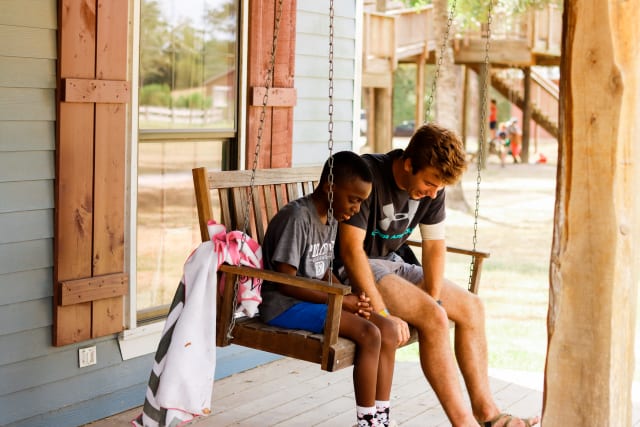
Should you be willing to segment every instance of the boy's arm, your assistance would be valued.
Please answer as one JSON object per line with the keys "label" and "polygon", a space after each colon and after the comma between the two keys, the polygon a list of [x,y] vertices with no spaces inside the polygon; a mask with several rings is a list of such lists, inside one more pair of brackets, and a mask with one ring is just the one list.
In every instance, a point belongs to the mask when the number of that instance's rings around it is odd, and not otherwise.
{"label": "boy's arm", "polygon": [[446,249],[445,241],[442,239],[437,240],[422,240],[422,255],[423,277],[423,289],[436,300],[440,300],[444,276]]}
{"label": "boy's arm", "polygon": [[[323,304],[327,302],[327,294],[319,291],[281,284],[278,284],[280,291],[284,294],[300,300],[315,303],[321,303]],[[298,269],[286,263],[276,262],[275,265],[275,271],[291,275],[296,276]]]}
{"label": "boy's arm", "polygon": [[[358,227],[344,223],[340,223],[339,241],[340,247],[340,254],[352,288],[358,289],[358,292],[364,293],[370,300],[370,304],[373,312],[380,314],[383,310],[387,309],[383,298],[376,287],[374,276],[369,264],[368,258],[363,246],[366,231]],[[387,317],[396,324],[398,335],[398,344],[400,345],[406,342],[409,338],[409,331],[408,324],[403,320],[393,315],[389,315],[387,310]]]}
{"label": "boy's arm", "polygon": [[358,227],[344,223],[340,223],[339,239],[340,253],[349,281],[350,286],[365,294],[370,299],[370,303],[374,312],[379,312],[386,308],[384,301],[376,286],[373,274],[369,265],[368,258],[363,246],[366,231]]}
{"label": "boy's arm", "polygon": [[[293,286],[289,286],[285,284],[278,284],[280,292],[297,299],[303,301],[322,304],[326,304],[328,300],[327,294],[322,292]],[[368,300],[363,297],[358,297],[352,294],[344,295],[342,309],[359,315],[363,317],[368,318],[370,314],[370,306]],[[295,276],[297,272],[297,268],[285,263],[276,263],[275,270],[279,272]],[[341,283],[339,279],[334,275],[332,275],[333,283]],[[323,280],[328,280],[327,275]]]}

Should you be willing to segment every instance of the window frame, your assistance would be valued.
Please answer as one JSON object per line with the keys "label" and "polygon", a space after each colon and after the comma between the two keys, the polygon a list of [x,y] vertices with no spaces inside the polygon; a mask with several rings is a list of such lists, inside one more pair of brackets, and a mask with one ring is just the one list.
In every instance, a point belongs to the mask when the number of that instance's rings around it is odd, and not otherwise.
{"label": "window frame", "polygon": [[[141,322],[137,310],[137,190],[138,162],[137,149],[141,141],[156,141],[168,138],[197,140],[202,139],[224,139],[233,154],[229,160],[231,168],[235,168],[243,164],[246,157],[245,131],[247,119],[248,77],[246,66],[248,54],[249,0],[239,0],[239,22],[238,93],[238,101],[236,107],[236,129],[207,130],[138,130],[139,121],[138,112],[139,89],[137,83],[131,86],[131,107],[129,111],[129,134],[130,138],[126,181],[127,189],[126,259],[125,263],[129,276],[129,293],[124,302],[125,306],[124,315],[125,330],[119,334],[118,340],[122,357],[125,360],[154,352],[160,339],[164,327],[166,315],[157,312],[153,320]],[[138,82],[140,45],[140,18],[141,0],[134,0],[132,7],[132,18],[130,69],[132,82]]]}

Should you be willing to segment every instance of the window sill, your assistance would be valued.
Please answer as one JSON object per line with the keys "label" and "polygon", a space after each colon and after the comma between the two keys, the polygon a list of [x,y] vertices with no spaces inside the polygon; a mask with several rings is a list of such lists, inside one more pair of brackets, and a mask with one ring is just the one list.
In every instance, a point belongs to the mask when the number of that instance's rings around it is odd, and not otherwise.
{"label": "window sill", "polygon": [[126,330],[119,334],[118,339],[121,355],[123,360],[127,360],[152,353],[156,351],[159,342],[165,325],[165,320],[162,320],[132,329]]}

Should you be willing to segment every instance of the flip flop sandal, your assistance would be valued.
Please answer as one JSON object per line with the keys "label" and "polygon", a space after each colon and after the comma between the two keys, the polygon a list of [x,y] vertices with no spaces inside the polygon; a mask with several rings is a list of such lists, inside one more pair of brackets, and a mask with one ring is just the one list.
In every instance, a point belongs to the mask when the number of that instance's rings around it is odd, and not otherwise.
{"label": "flip flop sandal", "polygon": [[[513,420],[513,416],[509,414],[505,413],[501,413],[497,415],[497,416],[490,420],[486,421],[481,425],[484,427],[494,427],[497,423],[497,422],[506,418],[506,423],[503,424],[502,427],[508,427],[509,423]],[[521,419],[525,424],[526,427],[532,427],[527,419]]]}

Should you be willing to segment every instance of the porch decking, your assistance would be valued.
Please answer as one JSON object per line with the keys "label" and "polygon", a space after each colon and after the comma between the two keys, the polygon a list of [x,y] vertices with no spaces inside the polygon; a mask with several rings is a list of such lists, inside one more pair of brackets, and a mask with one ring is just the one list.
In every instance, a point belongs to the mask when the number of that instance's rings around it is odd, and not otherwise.
{"label": "porch decking", "polygon": [[[352,387],[351,368],[332,373],[321,371],[316,365],[286,358],[217,381],[214,385],[212,415],[196,420],[189,425],[200,427],[242,426],[246,427],[285,426],[305,427],[309,426],[336,427],[354,425],[355,405]],[[396,362],[392,395],[392,416],[401,426],[432,427],[450,425],[435,395],[427,383],[417,362]],[[540,414],[542,405],[542,375],[534,376],[521,380],[522,385],[491,377],[491,386],[496,400],[503,410],[523,416]],[[141,408],[134,409],[88,425],[92,427],[108,427],[125,425],[141,412]]]}

